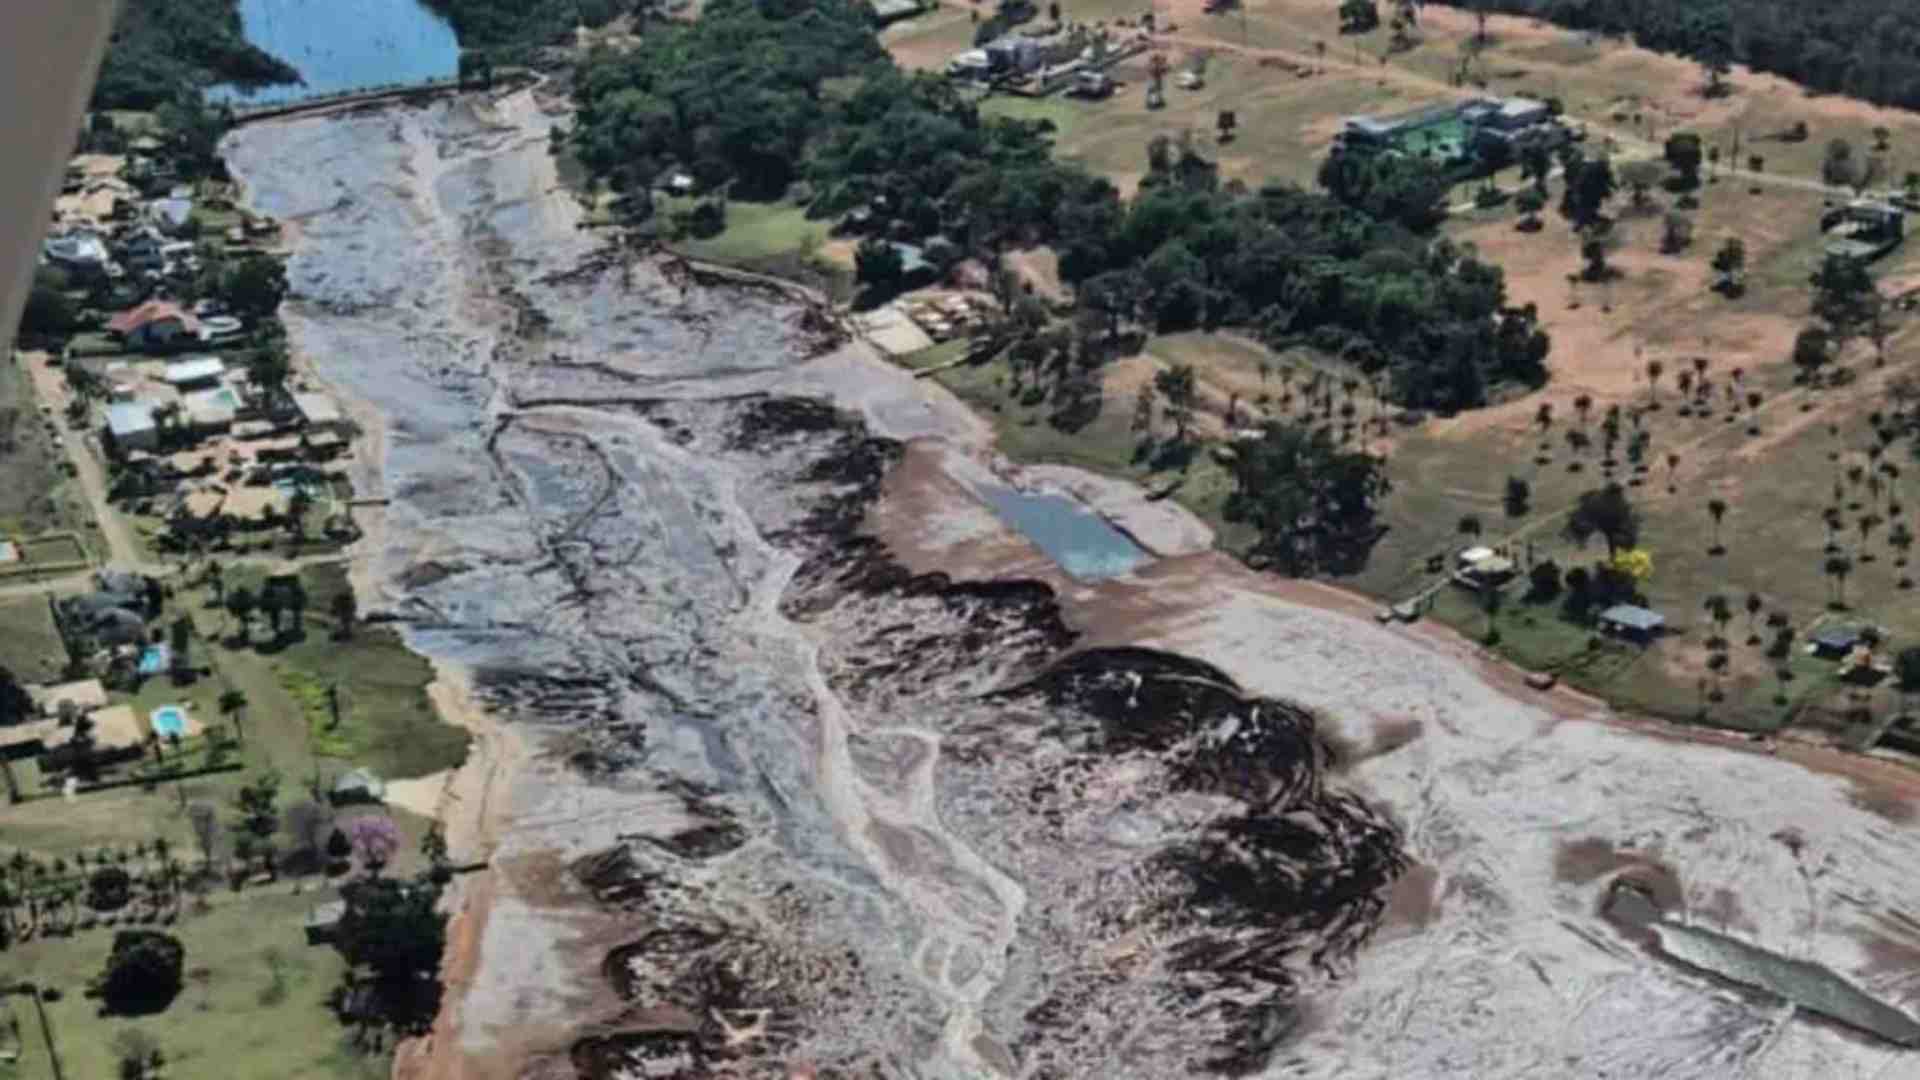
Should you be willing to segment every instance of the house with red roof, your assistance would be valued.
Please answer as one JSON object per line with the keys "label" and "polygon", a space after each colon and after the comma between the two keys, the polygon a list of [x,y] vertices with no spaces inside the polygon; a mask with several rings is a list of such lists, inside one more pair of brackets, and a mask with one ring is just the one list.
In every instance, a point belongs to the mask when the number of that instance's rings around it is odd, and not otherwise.
{"label": "house with red roof", "polygon": [[115,316],[108,324],[108,330],[125,341],[130,348],[156,350],[199,341],[201,333],[200,324],[194,316],[170,301],[150,300]]}

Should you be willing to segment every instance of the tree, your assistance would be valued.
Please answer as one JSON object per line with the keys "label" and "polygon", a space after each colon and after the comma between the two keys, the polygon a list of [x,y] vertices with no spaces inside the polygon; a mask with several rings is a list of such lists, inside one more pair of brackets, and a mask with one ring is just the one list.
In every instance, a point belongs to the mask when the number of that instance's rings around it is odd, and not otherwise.
{"label": "tree", "polygon": [[1835,138],[1829,142],[1821,168],[1823,181],[1833,186],[1853,186],[1859,174],[1860,167],[1855,161],[1851,144],[1843,138]]}
{"label": "tree", "polygon": [[219,834],[219,827],[217,813],[213,806],[203,802],[197,802],[190,805],[187,812],[196,843],[201,852],[204,866],[211,866]]}
{"label": "tree", "polygon": [[1153,381],[1154,387],[1165,400],[1164,413],[1176,426],[1176,441],[1184,443],[1186,439],[1187,427],[1193,416],[1193,407],[1197,392],[1195,373],[1191,364],[1176,364],[1170,368],[1157,372]]}
{"label": "tree", "polygon": [[338,635],[344,639],[351,639],[354,632],[357,613],[357,603],[354,593],[350,590],[344,590],[333,595],[330,603],[331,613],[338,627]]}
{"label": "tree", "polygon": [[121,1080],[144,1080],[157,1074],[164,1057],[156,1040],[145,1032],[134,1028],[125,1028],[116,1033],[110,1047],[118,1062],[118,1070]]}
{"label": "tree", "polygon": [[245,692],[236,688],[222,691],[217,706],[221,713],[229,717],[238,740],[244,744],[244,718],[248,703],[248,698]]}
{"label": "tree", "polygon": [[235,315],[256,323],[269,319],[274,315],[286,294],[287,284],[284,268],[278,259],[266,254],[248,254],[230,263],[220,277],[219,288],[220,297]]}
{"label": "tree", "polygon": [[1687,132],[1675,132],[1665,142],[1664,159],[1674,171],[1682,187],[1689,189],[1699,186],[1699,173],[1703,156],[1703,144],[1699,135]]}
{"label": "tree", "polygon": [[241,638],[243,642],[250,639],[250,619],[258,604],[253,591],[243,585],[228,593],[225,606],[239,624]]}
{"label": "tree", "polygon": [[1536,189],[1529,187],[1521,190],[1515,197],[1515,203],[1522,216],[1517,224],[1522,231],[1534,231],[1542,227],[1538,214],[1546,205],[1546,197]]}
{"label": "tree", "polygon": [[350,964],[371,970],[376,979],[390,983],[429,979],[436,975],[445,943],[446,916],[436,910],[439,890],[415,883],[378,878],[357,880],[342,887],[341,895],[347,906],[337,930],[337,945]]}
{"label": "tree", "polygon": [[1904,521],[1895,521],[1888,534],[1888,542],[1899,554],[1896,560],[1896,565],[1905,565],[1908,551],[1915,542],[1915,535]]}
{"label": "tree", "polygon": [[1457,528],[1461,535],[1471,538],[1480,535],[1482,528],[1482,523],[1476,515],[1469,514],[1461,517],[1457,524]]}
{"label": "tree", "polygon": [[1534,564],[1528,572],[1529,588],[1526,598],[1529,602],[1547,602],[1558,596],[1561,590],[1561,573],[1557,564],[1550,558]]}
{"label": "tree", "polygon": [[123,907],[131,900],[132,880],[128,872],[117,866],[104,866],[95,870],[88,880],[87,901],[90,907],[100,911],[113,911]]}
{"label": "tree", "polygon": [[1829,253],[1823,259],[1818,269],[1809,280],[1814,291],[1813,314],[1824,322],[1836,349],[1844,350],[1847,341],[1858,335],[1872,317],[1874,301],[1878,299],[1877,289],[1864,260],[1841,254]]}
{"label": "tree", "polygon": [[1234,110],[1219,110],[1216,123],[1219,142],[1224,143],[1232,141],[1237,124],[1237,117]]}
{"label": "tree", "polygon": [[163,1011],[181,989],[184,950],[179,941],[170,935],[152,930],[122,930],[117,932],[106,965],[95,986],[108,1012],[124,1015],[136,1015]]}
{"label": "tree", "polygon": [[1649,408],[1657,408],[1658,404],[1657,390],[1659,381],[1665,370],[1663,362],[1657,359],[1647,361],[1646,367],[1649,389]]}
{"label": "tree", "polygon": [[1818,370],[1829,361],[1831,348],[1827,331],[1819,326],[1810,326],[1802,329],[1796,337],[1791,359],[1794,364],[1801,369],[1804,381],[1811,382],[1817,377]]}
{"label": "tree", "polygon": [[1721,498],[1711,498],[1707,504],[1707,509],[1713,521],[1713,551],[1717,553],[1724,550],[1720,537],[1721,524],[1729,505]]}
{"label": "tree", "polygon": [[325,852],[329,860],[337,864],[342,864],[352,855],[353,849],[351,841],[341,827],[335,826],[329,834],[326,841]]}
{"label": "tree", "polygon": [[1520,173],[1523,182],[1531,180],[1533,190],[1544,199],[1547,193],[1548,180],[1553,169],[1552,153],[1542,141],[1534,140],[1528,142],[1518,150]]}
{"label": "tree", "polygon": [[1844,556],[1835,554],[1829,557],[1824,564],[1824,570],[1827,575],[1835,580],[1837,587],[1834,597],[1835,607],[1845,608],[1845,580],[1853,568],[1853,563]]}
{"label": "tree", "polygon": [[1702,606],[1716,626],[1718,636],[1724,638],[1726,622],[1730,621],[1732,612],[1729,602],[1723,594],[1716,593],[1708,596]]}
{"label": "tree", "polygon": [[1578,545],[1584,545],[1588,539],[1597,534],[1606,542],[1610,558],[1621,550],[1636,546],[1640,528],[1640,516],[1628,500],[1625,490],[1618,483],[1611,483],[1602,488],[1588,491],[1581,495],[1564,528],[1566,537]]}
{"label": "tree", "polygon": [[1377,3],[1373,0],[1342,0],[1338,10],[1340,21],[1340,34],[1362,34],[1370,32],[1380,26],[1380,17]]}
{"label": "tree", "polygon": [[1667,214],[1664,219],[1661,246],[1663,252],[1669,254],[1677,254],[1691,245],[1694,234],[1694,224],[1692,218],[1681,212],[1675,211]]}
{"label": "tree", "polygon": [[1580,253],[1586,264],[1581,274],[1587,281],[1606,281],[1612,276],[1612,270],[1607,260],[1608,252],[1606,242],[1596,235],[1586,234],[1581,244]]}
{"label": "tree", "polygon": [[1901,712],[1906,713],[1908,696],[1916,692],[1920,692],[1920,646],[1909,646],[1900,650],[1895,656],[1894,671],[1901,697]]}
{"label": "tree", "polygon": [[351,818],[345,825],[346,834],[370,875],[376,876],[398,849],[399,839],[397,829],[392,819],[383,814],[369,813]]}
{"label": "tree", "polygon": [[1610,159],[1602,157],[1575,160],[1569,163],[1566,170],[1566,181],[1560,211],[1578,227],[1583,228],[1599,220],[1603,206],[1618,190]]}
{"label": "tree", "polygon": [[1695,11],[1690,21],[1693,41],[1692,56],[1698,62],[1707,81],[1702,93],[1711,99],[1723,96],[1729,91],[1724,78],[1730,73],[1733,56],[1733,33],[1731,13],[1725,5],[1718,5]]}
{"label": "tree", "polygon": [[282,778],[276,770],[269,769],[257,775],[252,781],[241,786],[236,795],[236,808],[239,814],[238,829],[250,837],[256,850],[262,854],[269,874],[277,874],[270,843],[271,837],[279,830],[280,821],[276,805]]}
{"label": "tree", "polygon": [[1506,483],[1503,501],[1505,511],[1509,517],[1519,517],[1525,515],[1529,509],[1531,494],[1530,485],[1519,476],[1509,476]]}
{"label": "tree", "polygon": [[855,250],[856,279],[881,295],[891,295],[899,291],[905,275],[904,257],[895,245],[879,237],[869,236],[861,241]]}
{"label": "tree", "polygon": [[1662,169],[1659,163],[1651,160],[1637,160],[1623,165],[1619,171],[1620,179],[1628,185],[1631,194],[1632,204],[1636,209],[1646,207],[1650,201],[1649,196],[1652,188],[1661,179]]}
{"label": "tree", "polygon": [[1723,286],[1730,291],[1737,291],[1744,271],[1746,256],[1745,246],[1742,239],[1736,236],[1728,238],[1716,252],[1712,261],[1712,268],[1723,278]]}
{"label": "tree", "polygon": [[50,268],[42,268],[36,272],[21,315],[19,330],[21,336],[28,338],[61,336],[72,333],[78,327],[78,308],[63,290],[62,275]]}

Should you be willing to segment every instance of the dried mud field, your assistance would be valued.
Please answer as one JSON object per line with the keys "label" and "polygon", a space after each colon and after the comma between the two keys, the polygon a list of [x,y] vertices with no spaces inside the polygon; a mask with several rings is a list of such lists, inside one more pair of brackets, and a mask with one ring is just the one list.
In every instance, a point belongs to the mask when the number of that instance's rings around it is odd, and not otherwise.
{"label": "dried mud field", "polygon": [[[245,127],[227,149],[255,207],[298,224],[287,324],[301,352],[379,434],[385,458],[359,485],[392,500],[363,554],[366,610],[395,621],[529,751],[495,770],[470,856],[489,862],[460,889],[444,1012],[431,1040],[401,1057],[406,1077],[663,1077],[1676,1076],[1896,1076],[1913,1063],[1903,1052],[1658,962],[1599,913],[1620,875],[1657,875],[1669,913],[1826,967],[1900,1005],[1910,1005],[1920,932],[1903,888],[1919,844],[1911,785],[1898,774],[1845,777],[1746,749],[1641,732],[1572,697],[1531,698],[1452,640],[1374,625],[1341,593],[1257,576],[1206,550],[1204,527],[1123,487],[1053,468],[1015,475],[994,460],[985,427],[940,391],[876,360],[800,297],[632,254],[578,224],[545,153],[550,113],[527,92]],[[976,495],[987,480],[1076,491],[1161,557],[1127,577],[1075,582],[1002,524]]]}

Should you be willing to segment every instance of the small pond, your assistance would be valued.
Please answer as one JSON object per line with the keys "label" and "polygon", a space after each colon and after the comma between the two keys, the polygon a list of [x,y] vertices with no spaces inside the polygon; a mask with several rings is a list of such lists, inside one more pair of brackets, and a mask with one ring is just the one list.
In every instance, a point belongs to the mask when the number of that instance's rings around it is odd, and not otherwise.
{"label": "small pond", "polygon": [[306,84],[269,86],[250,94],[228,84],[209,89],[209,99],[250,104],[267,104],[458,74],[459,47],[450,24],[416,0],[239,0],[245,37],[253,44],[299,71]]}
{"label": "small pond", "polygon": [[1119,576],[1150,562],[1153,557],[1112,525],[1077,502],[1060,494],[1024,492],[1000,487],[982,487],[979,493],[1006,523],[1028,537],[1069,574],[1077,579],[1088,580]]}

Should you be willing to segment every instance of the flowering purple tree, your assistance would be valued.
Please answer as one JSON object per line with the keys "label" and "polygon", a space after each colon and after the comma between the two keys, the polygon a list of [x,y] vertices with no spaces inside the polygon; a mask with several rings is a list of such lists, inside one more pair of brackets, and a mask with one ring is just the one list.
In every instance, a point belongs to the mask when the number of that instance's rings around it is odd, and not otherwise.
{"label": "flowering purple tree", "polygon": [[363,814],[348,821],[346,825],[347,836],[370,876],[377,875],[397,850],[399,845],[398,831],[391,818],[380,814]]}

